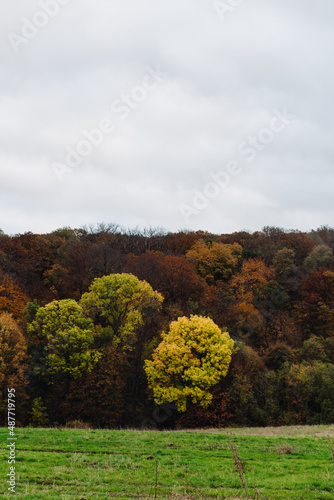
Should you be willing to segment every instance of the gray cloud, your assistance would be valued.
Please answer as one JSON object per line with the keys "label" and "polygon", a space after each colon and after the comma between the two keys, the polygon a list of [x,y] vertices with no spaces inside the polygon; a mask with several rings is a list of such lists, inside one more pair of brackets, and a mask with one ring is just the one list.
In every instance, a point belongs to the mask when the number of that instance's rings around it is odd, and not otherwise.
{"label": "gray cloud", "polygon": [[[0,154],[1,176],[0,192],[1,228],[10,234],[27,231],[46,232],[65,225],[74,227],[100,221],[116,221],[126,226],[163,226],[171,230],[183,228],[228,232],[248,228],[255,231],[265,225],[304,229],[326,224],[333,225],[334,210],[332,202],[333,170],[332,112],[333,62],[332,58],[334,6],[330,0],[269,2],[264,0],[243,1],[221,21],[211,1],[189,0],[112,2],[108,0],[55,2],[59,11],[28,41],[17,46],[17,54],[13,49],[13,33],[20,36],[26,22],[34,20],[48,0],[22,0],[6,4],[0,23],[0,92]],[[104,118],[113,123],[114,131],[104,135],[103,141],[59,182],[53,168],[54,162],[66,163],[67,148],[76,148],[85,137],[83,133],[97,128]],[[202,192],[211,180],[209,173],[223,171],[232,159],[241,163],[241,173],[186,222],[179,208],[182,204],[191,207],[195,192]],[[250,161],[238,151],[239,145],[268,127],[274,109],[281,111],[285,108],[296,118]],[[119,107],[131,92],[138,97],[149,67],[154,70],[158,66],[169,75],[138,102],[132,98],[127,118],[123,120]]]}

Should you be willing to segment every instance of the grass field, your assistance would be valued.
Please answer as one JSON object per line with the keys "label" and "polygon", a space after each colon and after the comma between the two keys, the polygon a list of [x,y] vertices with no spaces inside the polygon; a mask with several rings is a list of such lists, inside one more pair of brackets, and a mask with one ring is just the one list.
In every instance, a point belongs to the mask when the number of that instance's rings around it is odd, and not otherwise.
{"label": "grass field", "polygon": [[[46,499],[130,499],[134,498],[151,499],[176,499],[181,500],[226,498],[231,499],[248,498],[267,499],[334,500],[334,463],[331,449],[328,443],[328,435],[334,441],[334,426],[254,429],[233,429],[234,447],[238,454],[234,458],[228,430],[179,431],[173,432],[46,429],[17,428],[16,469],[16,497],[29,500]],[[1,482],[0,493],[3,498],[12,498],[12,494],[7,491],[6,475],[9,471],[7,446],[8,429],[0,429],[1,451]],[[248,493],[242,485],[243,480],[247,483]],[[238,456],[242,461],[237,472]]]}

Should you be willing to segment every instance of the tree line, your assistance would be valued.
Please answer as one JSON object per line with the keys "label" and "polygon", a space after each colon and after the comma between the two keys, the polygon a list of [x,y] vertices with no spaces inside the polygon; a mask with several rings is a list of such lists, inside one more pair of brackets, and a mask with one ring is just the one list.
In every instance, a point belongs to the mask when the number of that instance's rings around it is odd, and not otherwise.
{"label": "tree line", "polygon": [[168,419],[158,419],[158,426],[185,428],[237,425],[255,426],[334,423],[334,229],[326,226],[307,233],[271,227],[252,233],[245,231],[218,235],[203,231],[168,232],[161,229],[125,230],[116,224],[100,224],[78,229],[62,228],[47,234],[29,234],[7,235],[0,231],[0,415],[2,425],[6,425],[7,389],[15,386],[17,397],[17,419],[19,425],[69,425],[77,421],[93,427],[138,427],[164,403],[173,403],[175,408]]}

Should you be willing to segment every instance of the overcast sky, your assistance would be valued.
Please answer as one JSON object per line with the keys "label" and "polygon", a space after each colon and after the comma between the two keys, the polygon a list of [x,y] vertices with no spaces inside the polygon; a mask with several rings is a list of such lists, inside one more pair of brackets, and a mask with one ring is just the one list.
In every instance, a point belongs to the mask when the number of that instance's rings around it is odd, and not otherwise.
{"label": "overcast sky", "polygon": [[161,226],[169,230],[200,229],[221,233],[245,229],[258,230],[267,225],[306,230],[328,224],[334,227],[333,110],[334,66],[333,62],[334,0],[167,0],[16,0],[2,3],[0,57],[0,150],[1,176],[0,191],[1,227],[8,235],[29,231],[44,233],[66,226],[77,227],[99,222],[115,222],[127,227]]}

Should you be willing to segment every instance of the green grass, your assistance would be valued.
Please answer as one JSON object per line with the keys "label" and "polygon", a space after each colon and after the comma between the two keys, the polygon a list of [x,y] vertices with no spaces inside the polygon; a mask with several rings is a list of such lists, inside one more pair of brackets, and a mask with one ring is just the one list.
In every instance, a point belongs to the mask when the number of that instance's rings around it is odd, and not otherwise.
{"label": "green grass", "polygon": [[[227,498],[232,499],[247,498],[234,463],[227,430],[178,431],[174,432],[44,429],[19,428],[16,455],[16,497],[29,500],[46,499],[130,499],[135,498],[154,499],[156,471],[156,458],[158,465],[157,498],[181,500]],[[334,438],[334,426],[254,429],[233,429],[233,436],[239,454],[244,464],[244,473],[251,496],[255,498],[255,484],[258,490],[258,499],[334,500],[334,463],[327,441],[327,436]],[[0,429],[0,443],[1,476],[0,493],[3,499],[13,496],[7,492],[6,475],[9,471],[7,443],[8,429]]]}

